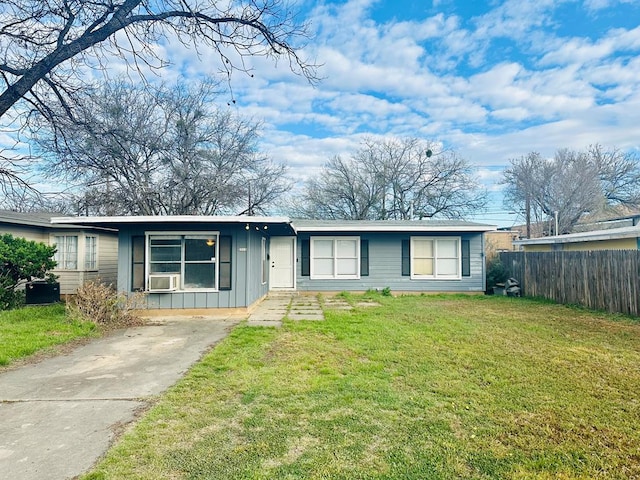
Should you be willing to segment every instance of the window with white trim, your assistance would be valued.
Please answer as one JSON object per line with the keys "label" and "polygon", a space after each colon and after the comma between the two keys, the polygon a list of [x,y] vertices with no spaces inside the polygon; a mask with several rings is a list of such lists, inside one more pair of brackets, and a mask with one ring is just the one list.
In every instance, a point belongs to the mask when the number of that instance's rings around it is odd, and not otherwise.
{"label": "window with white trim", "polygon": [[148,275],[154,275],[174,274],[179,275],[179,288],[186,290],[218,290],[218,284],[218,237],[218,233],[202,233],[204,234],[174,235],[148,235]]}
{"label": "window with white trim", "polygon": [[310,237],[310,279],[360,279],[360,237]]}
{"label": "window with white trim", "polygon": [[56,270],[78,270],[78,235],[54,235],[54,242],[57,249],[53,259],[57,262]]}
{"label": "window with white trim", "polygon": [[86,235],[84,240],[85,244],[84,246],[85,250],[85,270],[98,270],[98,240],[97,236]]}
{"label": "window with white trim", "polygon": [[411,237],[411,279],[461,279],[461,243],[459,237]]}

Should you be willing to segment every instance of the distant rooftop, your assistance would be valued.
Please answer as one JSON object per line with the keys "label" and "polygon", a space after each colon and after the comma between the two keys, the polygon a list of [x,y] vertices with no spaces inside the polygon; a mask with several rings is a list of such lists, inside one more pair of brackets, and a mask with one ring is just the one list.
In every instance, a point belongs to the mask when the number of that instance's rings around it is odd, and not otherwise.
{"label": "distant rooftop", "polygon": [[8,223],[41,227],[51,227],[51,218],[60,214],[58,213],[36,212],[32,213],[18,212],[6,210],[0,210],[0,222]]}
{"label": "distant rooftop", "polygon": [[514,245],[533,245],[550,244],[571,243],[593,241],[599,241],[626,238],[640,238],[640,225],[638,226],[632,226],[617,228],[582,232],[563,235],[543,237],[530,239],[525,239],[514,241]]}

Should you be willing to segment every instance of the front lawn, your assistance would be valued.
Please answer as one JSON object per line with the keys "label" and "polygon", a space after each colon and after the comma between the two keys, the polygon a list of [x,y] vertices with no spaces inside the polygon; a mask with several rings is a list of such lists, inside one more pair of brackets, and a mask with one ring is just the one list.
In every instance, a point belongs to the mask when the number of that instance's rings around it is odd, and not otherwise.
{"label": "front lawn", "polygon": [[432,296],[374,297],[382,306],[327,311],[325,322],[288,322],[280,329],[240,326],[159,401],[86,478],[192,479],[375,478],[385,479],[614,478],[640,478],[640,325],[632,321],[532,300],[501,297]]}
{"label": "front lawn", "polygon": [[64,305],[57,304],[48,306],[34,306],[5,311],[0,311],[0,366],[5,366],[17,360],[46,350],[54,346],[66,343],[75,339],[90,336],[97,332],[94,324],[87,322],[72,321],[67,318]]}

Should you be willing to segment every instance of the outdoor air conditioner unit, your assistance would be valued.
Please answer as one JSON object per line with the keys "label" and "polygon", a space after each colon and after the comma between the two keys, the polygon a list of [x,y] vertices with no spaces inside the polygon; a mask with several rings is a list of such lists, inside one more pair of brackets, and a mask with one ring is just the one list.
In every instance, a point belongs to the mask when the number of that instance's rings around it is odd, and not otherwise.
{"label": "outdoor air conditioner unit", "polygon": [[154,274],[149,276],[149,280],[148,291],[153,292],[169,292],[177,290],[179,286],[180,278],[180,274]]}

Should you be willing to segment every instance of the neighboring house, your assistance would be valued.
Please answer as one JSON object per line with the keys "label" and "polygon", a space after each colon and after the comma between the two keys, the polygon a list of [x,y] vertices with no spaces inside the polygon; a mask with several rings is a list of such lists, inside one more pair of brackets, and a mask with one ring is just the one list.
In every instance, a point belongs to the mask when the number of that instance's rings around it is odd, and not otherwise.
{"label": "neighboring house", "polygon": [[553,236],[515,241],[514,244],[521,247],[525,252],[568,251],[611,250],[640,250],[640,225],[626,227],[616,228],[594,231],[590,231],[557,236]]}
{"label": "neighboring house", "polygon": [[127,292],[144,291],[148,309],[248,308],[272,291],[307,291],[320,292],[363,291],[388,287],[395,292],[484,292],[484,232],[496,229],[491,226],[459,221],[327,221],[293,220],[283,217],[140,216],[136,217],[105,217],[53,218],[54,225],[80,224],[95,228],[113,228],[119,230],[118,290]]}
{"label": "neighboring house", "polygon": [[0,211],[0,234],[9,233],[13,236],[57,246],[57,252],[54,258],[57,262],[57,266],[53,272],[58,278],[61,295],[75,294],[78,287],[87,281],[99,278],[102,282],[115,284],[117,280],[117,232],[110,228],[95,227],[70,224],[52,225],[51,218],[58,214],[42,213],[24,213],[8,211]]}
{"label": "neighboring house", "polygon": [[518,249],[514,244],[515,241],[520,239],[520,232],[509,229],[499,229],[496,231],[490,231],[485,233],[485,254],[490,258],[501,252],[510,251],[514,251]]}
{"label": "neighboring house", "polygon": [[587,223],[583,222],[576,225],[573,230],[576,233],[580,232],[595,231],[618,228],[633,226],[636,226],[640,224],[640,214],[634,214],[632,215],[620,216],[603,220],[592,221]]}

